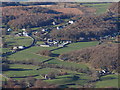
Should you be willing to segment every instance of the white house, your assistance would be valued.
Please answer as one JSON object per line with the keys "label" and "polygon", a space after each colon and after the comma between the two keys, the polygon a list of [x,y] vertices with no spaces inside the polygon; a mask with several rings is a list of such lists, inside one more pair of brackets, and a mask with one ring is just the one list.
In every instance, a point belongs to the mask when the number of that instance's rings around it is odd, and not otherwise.
{"label": "white house", "polygon": [[42,29],[43,32],[45,32],[45,29]]}
{"label": "white house", "polygon": [[42,33],[43,32],[49,31],[46,29],[42,29]]}
{"label": "white house", "polygon": [[104,73],[106,73],[106,71],[104,70],[101,71]]}
{"label": "white house", "polygon": [[64,28],[62,27],[64,26],[61,26],[57,27],[57,30]]}
{"label": "white house", "polygon": [[26,31],[26,29],[24,28],[21,30]]}
{"label": "white house", "polygon": [[18,35],[22,35],[22,33],[18,33]]}
{"label": "white house", "polygon": [[6,30],[8,31],[8,32],[13,30],[10,28]]}
{"label": "white house", "polygon": [[22,46],[18,46],[19,49],[24,49],[24,47]]}
{"label": "white house", "polygon": [[17,50],[18,48],[19,47],[15,46],[14,45],[13,50]]}
{"label": "white house", "polygon": [[58,30],[61,28],[57,27],[57,31]]}
{"label": "white house", "polygon": [[70,21],[67,23],[72,24],[74,23],[74,21]]}
{"label": "white house", "polygon": [[39,45],[42,47],[51,47],[49,45],[41,44],[43,45]]}
{"label": "white house", "polygon": [[56,23],[54,22],[51,23],[54,25],[56,25]]}
{"label": "white house", "polygon": [[29,36],[27,32],[23,32],[23,36]]}

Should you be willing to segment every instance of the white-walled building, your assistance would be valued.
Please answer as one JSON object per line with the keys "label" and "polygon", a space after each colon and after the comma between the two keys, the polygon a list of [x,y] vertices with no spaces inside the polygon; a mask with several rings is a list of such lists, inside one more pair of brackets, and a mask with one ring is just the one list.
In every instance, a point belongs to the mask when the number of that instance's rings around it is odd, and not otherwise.
{"label": "white-walled building", "polygon": [[23,32],[23,36],[29,36],[27,32]]}
{"label": "white-walled building", "polygon": [[24,49],[24,46],[18,46],[19,49]]}
{"label": "white-walled building", "polygon": [[56,23],[54,22],[51,23],[54,25],[56,25]]}
{"label": "white-walled building", "polygon": [[9,32],[13,30],[10,28],[6,30]]}
{"label": "white-walled building", "polygon": [[24,28],[21,30],[26,31],[26,29]]}
{"label": "white-walled building", "polygon": [[70,21],[67,23],[72,24],[74,23],[74,21]]}

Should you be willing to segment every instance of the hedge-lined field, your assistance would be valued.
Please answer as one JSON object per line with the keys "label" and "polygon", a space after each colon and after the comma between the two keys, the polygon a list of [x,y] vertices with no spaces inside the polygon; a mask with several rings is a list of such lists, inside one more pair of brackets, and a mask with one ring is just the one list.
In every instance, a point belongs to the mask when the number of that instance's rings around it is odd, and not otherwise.
{"label": "hedge-lined field", "polygon": [[11,36],[7,35],[5,38],[5,40],[9,46],[16,46],[14,45],[21,46],[30,46],[32,44],[33,40],[32,38],[28,37],[21,36],[19,37]]}
{"label": "hedge-lined field", "polygon": [[61,54],[69,52],[76,50],[77,50],[88,47],[94,46],[98,44],[98,41],[93,41],[91,42],[79,42],[70,44],[65,47],[62,48],[57,50],[54,50],[53,53],[57,54]]}
{"label": "hedge-lined field", "polygon": [[88,6],[96,9],[96,14],[99,15],[105,13],[111,4],[112,3],[101,3],[95,4],[89,3],[91,4],[86,3],[85,5],[84,3],[84,6]]}

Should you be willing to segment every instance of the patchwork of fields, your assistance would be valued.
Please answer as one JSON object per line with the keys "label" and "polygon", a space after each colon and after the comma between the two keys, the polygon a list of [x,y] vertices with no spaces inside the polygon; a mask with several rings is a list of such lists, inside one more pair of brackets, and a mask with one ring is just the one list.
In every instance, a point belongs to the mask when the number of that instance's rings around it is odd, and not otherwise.
{"label": "patchwork of fields", "polygon": [[102,14],[106,12],[111,3],[99,3],[97,4],[87,3],[82,5],[86,6],[91,7],[95,9],[96,9],[96,14],[98,15]]}
{"label": "patchwork of fields", "polygon": [[[100,30],[109,30],[112,28],[104,26],[104,25],[108,25],[112,26],[112,24],[105,23],[103,26],[102,24],[108,20],[105,20],[112,17],[104,17],[97,21],[96,16],[100,16],[105,14],[108,10],[111,3],[98,3],[90,2],[92,3],[85,2],[81,3],[80,1],[75,3],[68,4],[62,3],[57,3],[54,5],[31,5],[29,4],[25,6],[18,6],[18,9],[13,6],[8,6],[2,7],[7,10],[5,10],[4,14],[9,16],[9,14],[15,16],[15,17],[10,16],[9,18],[5,17],[5,20],[10,18],[12,22],[11,23],[7,22],[3,24],[9,23],[6,25],[0,26],[7,30],[3,36],[3,48],[0,48],[1,53],[3,58],[1,66],[5,68],[0,75],[0,81],[7,82],[7,80],[12,79],[15,81],[17,80],[20,82],[31,78],[33,79],[40,80],[47,83],[51,85],[57,85],[61,88],[82,88],[86,87],[99,88],[116,88],[120,87],[118,84],[119,78],[117,71],[117,66],[114,62],[117,55],[111,54],[110,58],[108,52],[106,53],[107,49],[111,50],[112,52],[116,50],[116,47],[112,49],[111,43],[117,43],[109,40],[111,38],[116,40],[117,34],[114,36],[110,33],[112,35],[107,35],[100,36],[101,32],[99,34],[99,23],[97,24],[100,20]],[[88,31],[89,27],[91,28],[91,24],[93,25],[92,30],[96,27],[95,32]],[[85,32],[78,34],[76,30],[83,29]],[[50,19],[50,22],[45,22],[39,23],[45,19]],[[68,27],[69,32],[62,31],[62,29]],[[33,87],[31,86],[26,86],[32,83],[28,80],[28,84],[24,87]],[[53,32],[53,37],[51,33],[56,30],[61,32],[57,34],[57,32]],[[106,46],[98,47],[103,45],[107,45],[110,46],[106,49]],[[81,18],[81,22],[84,21],[82,24],[78,22]],[[87,18],[85,17],[93,15],[93,17]],[[11,31],[7,31],[8,25]],[[83,28],[77,27],[81,24]],[[48,14],[49,15],[44,18],[43,16]],[[17,16],[19,22],[17,26]],[[107,22],[112,23],[111,19]],[[45,26],[40,24],[45,23]],[[48,17],[53,15],[55,17]],[[24,35],[23,32],[27,34],[28,35]],[[66,35],[60,35],[58,34],[65,34]],[[12,11],[10,8],[14,8]],[[13,11],[15,11],[15,13],[10,12]],[[69,27],[73,25],[73,28]],[[59,47],[63,43],[64,45]],[[22,49],[18,48],[22,46]],[[88,47],[92,47],[89,50]],[[31,18],[28,17],[30,14]],[[89,26],[86,30],[87,25]],[[85,48],[87,49],[82,52]],[[19,14],[19,9],[21,10]],[[93,18],[95,14],[95,19]],[[68,22],[73,22],[71,24]],[[100,53],[97,51],[100,50]],[[70,6],[73,4],[74,6]],[[16,18],[14,22],[14,18]],[[85,25],[83,24],[85,21]],[[76,34],[74,35],[74,31]],[[19,21],[26,21],[22,22]],[[98,31],[97,29],[98,26]],[[107,63],[108,60],[108,65]],[[115,21],[116,24],[116,20]]]}
{"label": "patchwork of fields", "polygon": [[[34,46],[30,48],[17,52],[16,53],[9,56],[8,57],[9,60],[16,61],[26,61],[33,60],[35,62],[45,62],[47,64],[51,64],[59,66],[64,66],[65,69],[58,68],[54,68],[48,67],[42,68],[38,70],[36,70],[42,66],[29,65],[23,64],[12,64],[10,65],[10,69],[8,71],[4,71],[3,74],[4,75],[9,78],[14,78],[12,79],[18,80],[23,79],[29,77],[33,77],[38,79],[42,79],[47,82],[51,84],[56,84],[61,86],[62,87],[78,87],[83,86],[89,82],[89,81],[93,79],[88,75],[86,73],[82,73],[75,71],[74,72],[74,69],[78,69],[89,70],[89,68],[86,64],[82,63],[78,63],[63,61],[57,58],[57,56],[53,57],[43,56],[35,54],[39,51],[44,50],[51,50],[53,54],[57,55],[68,52],[80,49],[97,45],[99,43],[96,41],[92,41],[94,42],[79,42],[70,44],[65,47],[61,48],[55,47],[46,47]],[[112,83],[112,82],[116,82],[118,79],[117,80],[117,74],[116,76],[114,75],[116,78],[112,78],[115,80],[111,80],[112,75],[110,76],[102,77],[102,81],[98,81],[95,85],[97,87],[103,87],[110,86],[111,84],[105,85],[103,84],[110,81]],[[55,73],[59,73],[61,70],[68,73],[66,74],[68,75],[56,76],[55,79],[47,80],[45,80],[43,75],[53,72]],[[111,86],[116,86],[116,83],[115,83]],[[5,76],[3,79],[4,82],[5,78]],[[72,70],[68,68],[72,68],[73,70]],[[41,43],[43,42],[38,42]]]}

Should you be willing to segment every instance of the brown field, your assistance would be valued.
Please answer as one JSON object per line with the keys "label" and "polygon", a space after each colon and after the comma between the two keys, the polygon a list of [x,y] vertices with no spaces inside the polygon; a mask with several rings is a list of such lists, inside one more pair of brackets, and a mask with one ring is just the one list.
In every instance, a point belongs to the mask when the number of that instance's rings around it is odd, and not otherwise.
{"label": "brown field", "polygon": [[77,8],[61,8],[59,9],[53,9],[53,10],[67,14],[74,14],[79,15],[77,14],[81,15],[84,14],[82,11]]}

